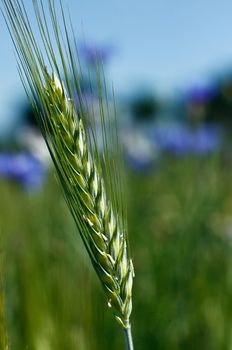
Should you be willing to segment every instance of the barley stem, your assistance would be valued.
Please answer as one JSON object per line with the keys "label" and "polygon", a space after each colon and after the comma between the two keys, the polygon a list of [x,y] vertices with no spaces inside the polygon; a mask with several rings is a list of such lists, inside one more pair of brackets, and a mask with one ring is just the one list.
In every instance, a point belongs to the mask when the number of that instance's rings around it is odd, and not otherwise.
{"label": "barley stem", "polygon": [[125,335],[126,346],[127,350],[134,350],[133,341],[131,329],[131,326],[128,327],[124,329]]}

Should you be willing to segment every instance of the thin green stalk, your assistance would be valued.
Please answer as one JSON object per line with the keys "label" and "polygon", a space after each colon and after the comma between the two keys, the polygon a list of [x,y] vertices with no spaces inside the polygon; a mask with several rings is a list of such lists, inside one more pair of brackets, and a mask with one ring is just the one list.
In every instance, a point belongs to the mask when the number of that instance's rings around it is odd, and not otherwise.
{"label": "thin green stalk", "polygon": [[131,329],[131,326],[128,327],[124,329],[125,334],[125,338],[126,346],[127,350],[134,350],[133,341]]}

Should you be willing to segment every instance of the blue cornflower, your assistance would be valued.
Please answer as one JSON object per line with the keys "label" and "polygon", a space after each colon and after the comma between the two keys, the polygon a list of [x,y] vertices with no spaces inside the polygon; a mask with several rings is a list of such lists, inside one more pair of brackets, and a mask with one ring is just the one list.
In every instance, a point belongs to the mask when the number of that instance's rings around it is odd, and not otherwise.
{"label": "blue cornflower", "polygon": [[218,129],[214,126],[205,124],[197,128],[192,134],[191,149],[193,153],[205,155],[204,154],[210,153],[218,149],[221,143],[221,135]]}
{"label": "blue cornflower", "polygon": [[216,87],[211,84],[212,85],[199,86],[195,86],[190,89],[186,92],[185,96],[187,100],[188,101],[196,103],[203,103],[208,101],[212,99],[215,95],[217,91]]}
{"label": "blue cornflower", "polygon": [[84,58],[87,64],[91,66],[91,65],[95,65],[97,63],[102,62],[106,63],[106,62],[112,54],[113,49],[112,48],[111,46],[107,46],[91,45],[84,44],[80,46],[80,51]]}
{"label": "blue cornflower", "polygon": [[219,128],[214,125],[210,125],[206,124],[200,125],[195,129],[190,128],[188,125],[179,123],[164,123],[155,127],[150,129],[148,137],[157,145],[161,151],[165,151],[174,154],[178,155],[191,154],[191,153],[201,155],[207,154],[217,150],[220,145],[222,140],[221,135]]}
{"label": "blue cornflower", "polygon": [[22,185],[24,189],[29,190],[34,190],[40,188],[43,183],[46,174],[46,170],[43,164],[36,157],[29,153],[25,152],[21,152],[16,154],[12,154],[7,152],[3,153],[0,153],[0,176],[13,180]]}
{"label": "blue cornflower", "polygon": [[184,154],[188,152],[189,152],[191,141],[189,129],[184,125],[179,123],[168,123],[160,126],[155,129],[155,140],[161,150],[169,152],[177,155]]}

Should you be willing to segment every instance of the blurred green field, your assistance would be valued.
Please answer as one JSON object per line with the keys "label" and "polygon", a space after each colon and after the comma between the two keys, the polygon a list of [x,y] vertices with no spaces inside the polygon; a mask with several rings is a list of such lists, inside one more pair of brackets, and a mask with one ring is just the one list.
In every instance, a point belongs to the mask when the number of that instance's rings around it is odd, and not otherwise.
{"label": "blurred green field", "polygon": [[[136,273],[134,289],[134,305],[132,318],[135,349],[178,350],[182,349],[227,350],[232,349],[232,170],[232,163],[228,156],[216,155],[202,158],[192,157],[178,158],[166,157],[154,172],[146,173],[136,173],[128,171],[127,181],[130,239]],[[65,350],[86,350],[123,349],[123,334],[107,307],[104,294],[91,266],[55,179],[52,173],[43,189],[38,193],[25,193],[14,184],[1,179],[0,186],[0,231],[2,236],[5,302],[5,322],[11,350]]]}

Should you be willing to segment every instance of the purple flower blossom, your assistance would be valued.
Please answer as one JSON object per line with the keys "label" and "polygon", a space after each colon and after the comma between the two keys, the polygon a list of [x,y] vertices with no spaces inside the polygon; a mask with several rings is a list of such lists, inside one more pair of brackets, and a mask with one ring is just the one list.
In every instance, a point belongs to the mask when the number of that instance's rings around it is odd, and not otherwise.
{"label": "purple flower blossom", "polygon": [[0,176],[13,180],[22,185],[25,190],[34,190],[40,188],[44,180],[46,172],[45,168],[41,162],[31,154],[26,152],[22,152],[17,154],[5,153],[0,153]]}
{"label": "purple flower blossom", "polygon": [[182,155],[190,153],[195,154],[202,155],[210,153],[218,149],[222,141],[221,136],[220,130],[216,126],[204,124],[199,126],[195,129],[191,129],[191,128],[184,124],[178,123],[168,123],[157,126],[149,129],[148,138],[151,139],[155,146],[159,145],[158,146],[161,151],[166,151],[178,155]]}
{"label": "purple flower blossom", "polygon": [[210,100],[215,96],[216,92],[216,88],[213,86],[195,86],[188,90],[185,96],[186,96],[187,101],[197,103],[202,103],[206,102]]}
{"label": "purple flower blossom", "polygon": [[112,47],[108,46],[102,46],[92,45],[82,44],[80,47],[80,51],[84,58],[87,64],[92,66],[99,62],[104,63],[108,60],[111,55],[113,50]]}
{"label": "purple flower blossom", "polygon": [[208,125],[204,125],[200,127],[199,127],[194,131],[192,132],[191,137],[192,138],[191,143],[191,149],[193,153],[200,154],[207,154],[212,152],[219,148],[219,147],[221,143],[221,136],[219,131],[216,127]]}
{"label": "purple flower blossom", "polygon": [[171,123],[169,126],[169,124],[165,126],[165,125],[162,126],[157,128],[155,132],[155,141],[159,146],[160,149],[174,154],[184,154],[189,151],[191,141],[190,136],[190,134],[188,128],[184,125],[176,123]]}

